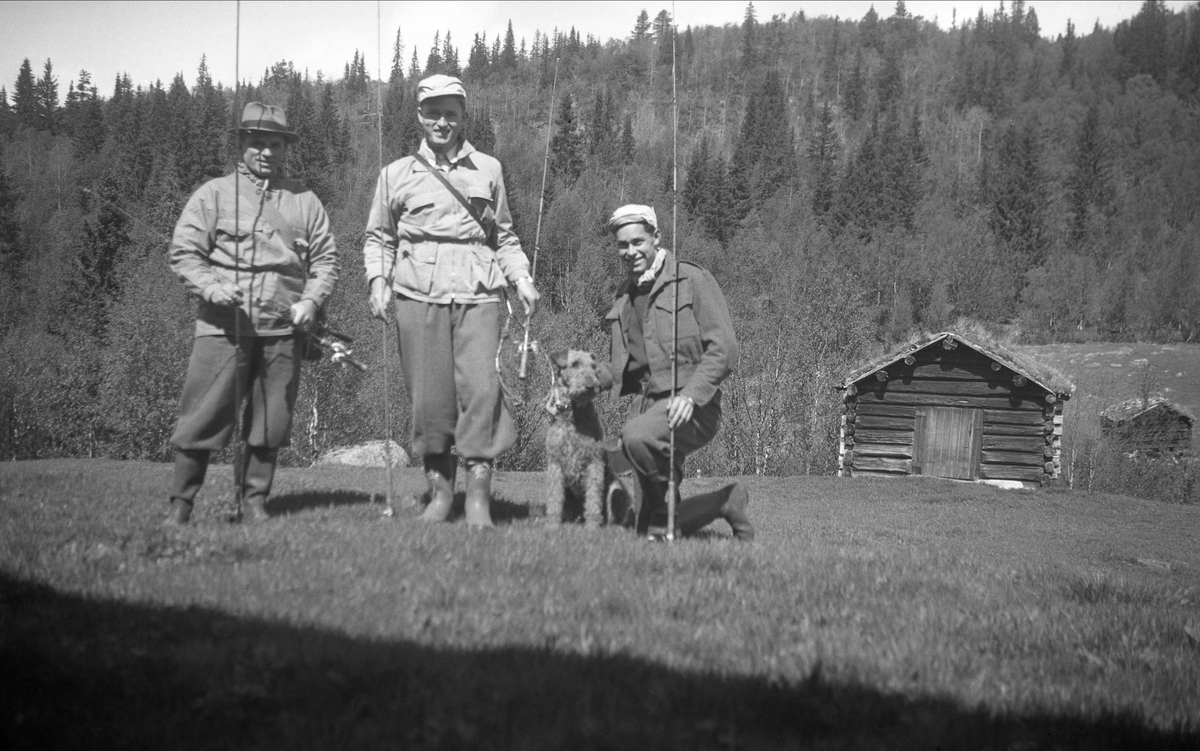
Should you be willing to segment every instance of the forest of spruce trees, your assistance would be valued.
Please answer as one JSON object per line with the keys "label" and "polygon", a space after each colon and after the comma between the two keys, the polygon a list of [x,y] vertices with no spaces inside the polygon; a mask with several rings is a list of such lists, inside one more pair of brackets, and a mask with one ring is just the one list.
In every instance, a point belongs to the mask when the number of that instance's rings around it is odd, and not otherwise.
{"label": "forest of spruce trees", "polygon": [[[462,75],[470,91],[468,139],[503,162],[519,234],[532,255],[545,148],[550,138],[550,170],[536,278],[547,303],[532,331],[544,351],[568,346],[603,351],[608,341],[599,324],[621,273],[602,221],[622,202],[655,204],[670,244],[714,273],[730,302],[743,352],[738,373],[727,383],[724,430],[688,468],[716,474],[829,472],[835,466],[838,401],[832,386],[863,358],[914,334],[973,322],[1008,344],[1083,341],[1195,342],[1200,332],[1200,5],[1175,13],[1153,0],[1115,28],[1076,29],[1050,40],[1040,34],[1035,7],[1019,0],[943,26],[909,14],[900,0],[886,19],[873,8],[863,18],[758,17],[751,3],[740,25],[673,28],[668,12],[639,14],[625,39],[600,40],[582,30],[537,32],[532,40],[475,36],[464,59],[448,33],[435,37],[424,60],[397,29],[387,81],[374,81],[359,50],[349,50],[341,77],[308,76],[304,60],[280,61],[239,86],[213,80],[203,59],[196,72],[135,89],[126,74],[109,83],[27,60],[0,96],[0,453],[5,458],[100,456],[165,460],[191,340],[194,303],[166,267],[167,238],[191,190],[232,168],[235,144],[227,133],[245,100],[284,105],[302,140],[289,154],[289,172],[312,188],[329,210],[343,258],[343,277],[328,310],[332,327],[356,337],[355,353],[373,366],[366,375],[325,363],[306,365],[289,463],[306,464],[328,447],[383,437],[383,328],[369,317],[361,257],[363,229],[379,165],[411,151],[416,143],[415,84],[433,71]],[[540,469],[546,367],[538,361],[526,384],[504,375],[518,393],[521,442],[500,464],[503,469]],[[678,238],[672,235],[672,47],[678,88]],[[391,433],[403,442],[409,417],[395,376]],[[602,411],[608,429],[614,429],[625,405],[606,397]]]}

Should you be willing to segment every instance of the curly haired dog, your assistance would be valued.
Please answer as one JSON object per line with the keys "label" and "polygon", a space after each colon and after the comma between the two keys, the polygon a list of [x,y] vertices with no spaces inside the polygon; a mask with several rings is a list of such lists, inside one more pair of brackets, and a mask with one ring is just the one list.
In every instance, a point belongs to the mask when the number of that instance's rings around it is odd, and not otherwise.
{"label": "curly haired dog", "polygon": [[603,523],[605,488],[613,481],[609,475],[602,428],[593,402],[599,383],[599,375],[596,361],[590,352],[575,350],[566,350],[550,355],[554,376],[545,407],[551,418],[546,437],[546,504],[548,524],[556,526],[563,522],[565,510],[574,519],[573,507],[582,499],[582,516],[587,527],[598,527]]}

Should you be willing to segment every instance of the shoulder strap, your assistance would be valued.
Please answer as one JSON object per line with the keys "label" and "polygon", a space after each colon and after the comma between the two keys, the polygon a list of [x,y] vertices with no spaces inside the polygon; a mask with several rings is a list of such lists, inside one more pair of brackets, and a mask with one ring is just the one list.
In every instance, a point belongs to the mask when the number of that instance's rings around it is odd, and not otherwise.
{"label": "shoulder strap", "polygon": [[249,178],[239,172],[235,174],[241,183],[239,194],[245,205],[253,210],[255,216],[259,216],[278,233],[289,249],[295,250],[298,237],[293,223],[286,219],[270,201],[264,199],[256,203],[252,198],[258,189]]}
{"label": "shoulder strap", "polygon": [[440,171],[434,167],[419,153],[414,153],[413,157],[429,171],[451,194],[464,208],[483,230],[489,246],[495,249],[497,245],[496,236],[496,227],[493,222],[490,226],[476,209],[448,180]]}

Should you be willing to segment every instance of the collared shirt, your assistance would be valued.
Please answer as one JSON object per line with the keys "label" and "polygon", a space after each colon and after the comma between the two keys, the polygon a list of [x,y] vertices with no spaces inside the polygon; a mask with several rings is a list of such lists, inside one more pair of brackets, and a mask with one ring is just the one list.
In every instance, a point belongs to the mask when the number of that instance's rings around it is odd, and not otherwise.
{"label": "collared shirt", "polygon": [[[235,330],[234,306],[212,304],[211,295],[225,283],[234,283],[242,290],[242,333],[248,336],[268,336],[292,334],[290,306],[304,299],[323,305],[335,286],[341,268],[335,240],[330,230],[328,216],[319,199],[301,184],[287,178],[260,180],[239,164],[239,171],[207,182],[190,197],[176,225],[169,253],[169,265],[189,290],[200,299],[196,328],[196,336],[232,334]],[[295,243],[292,248],[262,210],[268,202],[290,224]]]}
{"label": "collared shirt", "polygon": [[[464,140],[456,156],[440,167],[451,184],[487,219],[496,222],[498,249],[489,248],[483,228],[434,175],[410,155],[388,165],[380,175],[367,224],[364,251],[365,272],[369,281],[377,277],[390,278],[395,292],[420,301],[438,303],[472,303],[496,301],[504,287],[529,275],[529,263],[513,230],[501,165],[496,159],[476,150]],[[437,157],[423,140],[417,151],[432,164],[437,164]]]}

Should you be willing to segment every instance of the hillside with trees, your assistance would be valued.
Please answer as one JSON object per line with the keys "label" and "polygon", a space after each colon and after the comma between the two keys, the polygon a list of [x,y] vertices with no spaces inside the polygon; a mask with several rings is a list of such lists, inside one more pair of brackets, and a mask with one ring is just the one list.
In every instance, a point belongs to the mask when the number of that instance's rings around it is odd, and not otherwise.
{"label": "hillside with trees", "polygon": [[[689,466],[716,475],[826,473],[835,466],[838,401],[831,385],[873,351],[968,318],[1013,345],[1097,341],[1194,342],[1200,334],[1200,6],[1175,13],[1153,0],[1115,28],[1075,29],[1051,40],[1041,35],[1035,6],[1018,0],[945,27],[909,14],[900,0],[886,18],[873,8],[862,18],[759,17],[751,3],[740,25],[673,28],[668,12],[638,14],[624,39],[602,40],[577,29],[536,32],[532,40],[476,35],[468,48],[439,33],[423,60],[397,30],[387,81],[373,80],[359,51],[350,51],[340,78],[308,77],[303,61],[280,61],[239,87],[213,80],[203,59],[195,72],[142,88],[119,75],[107,97],[86,70],[68,73],[27,61],[0,94],[0,449],[4,459],[87,455],[165,460],[191,337],[194,303],[166,267],[166,240],[190,191],[233,165],[235,145],[226,133],[246,100],[282,104],[302,140],[289,156],[289,173],[308,184],[329,208],[343,256],[343,280],[328,308],[332,327],[356,337],[355,353],[373,366],[366,375],[324,363],[306,365],[289,462],[303,464],[332,446],[384,436],[381,326],[368,316],[360,246],[379,165],[412,151],[419,134],[414,112],[416,79],[435,71],[462,75],[470,91],[468,138],[503,161],[518,232],[532,254],[546,141],[552,153],[536,275],[546,303],[533,332],[543,351],[569,346],[602,350],[607,338],[599,325],[621,271],[602,222],[622,202],[655,204],[669,244],[713,272],[729,298],[744,355],[727,388],[725,429]],[[537,360],[525,385],[506,369],[505,378],[526,402],[517,409],[522,439],[500,468],[540,469],[546,366]],[[672,237],[672,48],[678,93],[678,237]],[[409,420],[394,376],[392,433],[403,442]],[[606,397],[602,412],[611,430],[625,406]],[[521,339],[520,320],[512,321],[506,362]]]}

